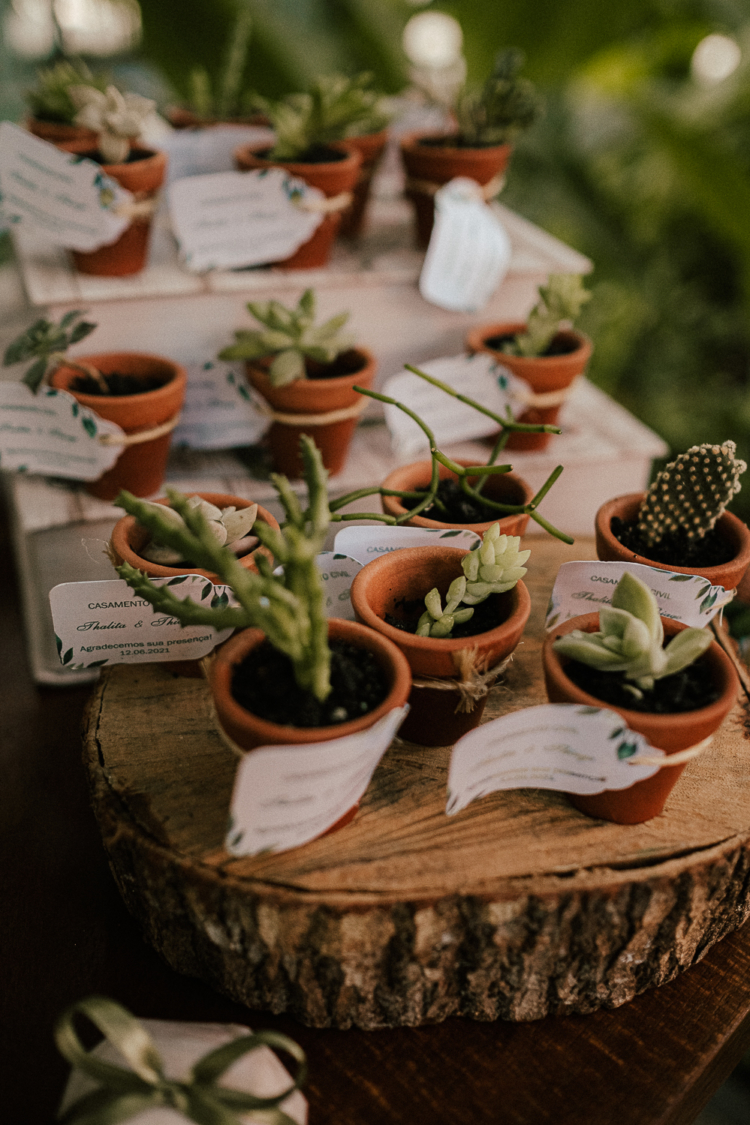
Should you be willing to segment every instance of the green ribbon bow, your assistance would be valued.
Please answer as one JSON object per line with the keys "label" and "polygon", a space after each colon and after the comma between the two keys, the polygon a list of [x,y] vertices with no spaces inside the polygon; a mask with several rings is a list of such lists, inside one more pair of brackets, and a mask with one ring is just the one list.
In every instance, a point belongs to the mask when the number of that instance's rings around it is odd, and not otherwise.
{"label": "green ribbon bow", "polygon": [[[300,1046],[282,1033],[266,1031],[239,1037],[205,1055],[193,1065],[185,1081],[172,1080],[165,1075],[162,1060],[150,1035],[128,1010],[109,998],[93,996],[78,1002],[65,1011],[56,1024],[55,1037],[58,1049],[72,1065],[102,1084],[100,1088],[80,1098],[59,1118],[63,1125],[116,1125],[151,1107],[171,1107],[198,1125],[243,1125],[238,1115],[254,1110],[257,1119],[269,1125],[296,1125],[279,1107],[281,1103],[304,1082],[307,1070],[306,1055]],[[275,1047],[289,1053],[299,1064],[297,1076],[288,1088],[276,1096],[264,1098],[217,1085],[217,1080],[237,1059],[261,1046]],[[87,1016],[130,1064],[131,1070],[106,1062],[85,1050],[75,1029],[74,1020],[77,1013]]]}

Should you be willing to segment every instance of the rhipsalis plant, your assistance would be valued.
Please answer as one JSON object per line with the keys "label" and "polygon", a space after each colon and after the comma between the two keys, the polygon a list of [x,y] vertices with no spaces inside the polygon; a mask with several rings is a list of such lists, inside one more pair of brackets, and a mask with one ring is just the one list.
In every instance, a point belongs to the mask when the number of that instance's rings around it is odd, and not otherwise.
{"label": "rhipsalis plant", "polygon": [[36,394],[41,386],[62,363],[78,369],[83,373],[101,380],[101,374],[89,365],[80,365],[66,358],[66,349],[85,338],[96,328],[96,324],[83,321],[81,311],[75,310],[65,314],[57,325],[41,317],[10,344],[4,353],[3,366],[9,366],[34,358],[33,362],[21,380]]}
{"label": "rhipsalis plant", "polygon": [[465,88],[458,97],[454,112],[458,122],[460,146],[468,147],[487,147],[508,143],[532,125],[539,115],[542,102],[530,80],[518,76],[526,58],[520,49],[511,48],[497,55],[492,72],[481,88]]}
{"label": "rhipsalis plant", "polygon": [[600,630],[591,634],[577,629],[553,642],[556,653],[599,670],[625,674],[628,690],[638,699],[654,687],[655,681],[679,672],[697,660],[710,646],[712,638],[708,630],[689,627],[679,632],[663,647],[664,633],[656,597],[642,581],[626,571],[613,592],[610,608],[602,608],[599,613]]}
{"label": "rhipsalis plant", "polygon": [[72,60],[64,59],[51,66],[38,71],[36,87],[25,92],[24,96],[33,116],[40,120],[58,124],[72,124],[78,109],[70,95],[70,87],[83,85],[90,86],[104,93],[109,81],[105,74],[92,72],[82,60]]}
{"label": "rhipsalis plant", "polygon": [[[257,537],[249,535],[257,519],[258,504],[253,504],[246,508],[231,506],[221,509],[197,495],[187,499],[187,507],[199,510],[204,517],[208,528],[215,537],[218,544],[237,556],[243,555],[257,545]],[[158,536],[152,536],[148,543],[139,551],[141,557],[163,566],[175,566],[183,562],[183,556],[174,548],[160,542]],[[185,528],[184,520],[174,508],[146,501],[150,508],[169,520],[176,527]]]}
{"label": "rhipsalis plant", "polygon": [[201,66],[192,69],[189,76],[189,96],[191,107],[201,119],[224,119],[240,116],[244,107],[240,103],[240,93],[247,55],[252,25],[250,5],[245,0],[240,5],[227,43],[225,57],[216,80],[212,83],[206,68]]}
{"label": "rhipsalis plant", "polygon": [[256,95],[255,105],[267,115],[276,133],[276,143],[271,154],[276,160],[300,160],[317,147],[352,137],[381,131],[388,123],[391,116],[385,107],[383,95],[372,87],[372,74],[363,73],[353,78],[338,74],[319,76],[307,92],[295,93],[275,102]]}
{"label": "rhipsalis plant", "polygon": [[[547,433],[559,434],[560,430],[553,425],[517,423],[510,417],[503,417],[457,391],[449,385],[410,364],[405,364],[406,369],[455,398],[494,420],[501,430],[486,465],[466,467],[454,461],[438,449],[434,433],[416,413],[404,404],[386,395],[357,386],[355,390],[378,401],[392,405],[403,411],[419,425],[429,442],[432,465],[431,479],[426,490],[408,492],[386,489],[381,486],[361,489],[338,498],[331,503],[331,519],[335,521],[367,518],[390,524],[401,525],[433,506],[440,512],[442,504],[437,494],[440,481],[439,466],[443,465],[454,473],[461,489],[468,497],[499,515],[526,514],[552,535],[564,542],[572,545],[573,539],[555,527],[537,511],[538,506],[563,471],[562,465],[556,467],[531,501],[524,505],[503,503],[485,496],[482,491],[484,482],[491,476],[511,472],[512,465],[496,465],[495,461],[505,446],[510,432]],[[380,513],[342,513],[341,509],[353,502],[370,495],[397,496],[402,500],[406,509],[402,515],[396,516]],[[471,478],[479,478],[475,483],[471,483]]]}
{"label": "rhipsalis plant", "polygon": [[258,627],[265,633],[271,645],[289,657],[298,686],[322,701],[330,694],[330,657],[322,583],[315,559],[322,550],[330,518],[326,490],[326,474],[319,451],[310,438],[302,436],[301,445],[309,504],[304,514],[286,478],[275,474],[272,478],[287,518],[281,532],[258,520],[253,528],[258,539],[271,551],[283,568],[283,574],[274,575],[271,563],[262,555],[257,558],[258,574],[242,567],[233,553],[220,545],[200,510],[175,491],[168,491],[170,502],[184,522],[184,527],[177,526],[160,505],[148,504],[123,491],[115,502],[131,514],[163,543],[171,547],[192,564],[215,573],[232,591],[239,605],[211,607],[177,599],[167,586],[156,587],[142,572],[126,563],[117,568],[120,576],[159,612],[176,617],[183,625],[202,624],[216,629]]}
{"label": "rhipsalis plant", "polygon": [[127,161],[130,150],[132,138],[138,138],[143,130],[146,120],[155,109],[155,101],[133,93],[123,93],[113,85],[109,85],[104,92],[91,85],[70,86],[69,92],[71,99],[78,110],[74,119],[76,124],[89,128],[97,134],[98,150],[105,164],[117,164]]}
{"label": "rhipsalis plant", "polygon": [[550,274],[547,285],[538,287],[540,299],[528,316],[525,332],[518,334],[515,339],[504,344],[502,349],[505,353],[519,356],[534,357],[543,355],[560,329],[573,323],[579,315],[582,307],[591,297],[591,292],[585,289],[578,274]]}
{"label": "rhipsalis plant", "polygon": [[349,316],[348,312],[340,313],[321,325],[315,326],[316,300],[314,290],[308,289],[303,294],[296,308],[291,309],[274,300],[248,303],[247,309],[265,328],[252,330],[240,330],[235,333],[236,342],[218,353],[221,360],[254,360],[274,355],[268,373],[272,385],[281,386],[306,377],[306,357],[323,364],[334,362],[338,355],[353,346],[351,338],[340,333]]}
{"label": "rhipsalis plant", "polygon": [[639,511],[637,528],[646,544],[653,547],[667,535],[680,532],[692,541],[700,540],[712,529],[730,501],[741,489],[740,477],[747,467],[747,463],[735,457],[736,447],[734,441],[727,441],[720,445],[705,444],[691,448],[685,453],[681,454],[661,471],[649,489]]}
{"label": "rhipsalis plant", "polygon": [[520,537],[501,535],[499,522],[487,528],[480,544],[461,560],[463,575],[453,581],[448,590],[444,608],[437,588],[433,588],[425,599],[426,610],[419,619],[416,631],[417,635],[438,638],[450,638],[454,626],[469,621],[474,613],[473,606],[485,601],[490,595],[503,593],[512,589],[528,570],[524,565],[530,555],[530,550],[520,551]]}

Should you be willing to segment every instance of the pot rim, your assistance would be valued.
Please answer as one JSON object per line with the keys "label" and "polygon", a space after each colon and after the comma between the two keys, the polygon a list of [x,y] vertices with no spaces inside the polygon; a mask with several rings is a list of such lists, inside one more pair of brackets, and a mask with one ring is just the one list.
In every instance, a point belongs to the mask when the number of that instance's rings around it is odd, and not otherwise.
{"label": "pot rim", "polygon": [[61,389],[74,396],[81,404],[90,408],[96,412],[98,405],[120,403],[126,400],[137,405],[146,400],[153,401],[155,396],[161,396],[173,393],[176,382],[187,383],[187,374],[183,366],[167,357],[150,353],[131,351],[116,352],[112,351],[70,357],[76,362],[98,366],[98,362],[109,357],[117,357],[124,360],[130,357],[152,362],[160,366],[167,365],[172,369],[172,375],[160,386],[150,390],[127,395],[93,395],[56,385],[55,381],[61,373],[68,371],[75,375],[80,373],[65,363],[60,364],[50,378],[50,385],[56,389]]}
{"label": "pot rim", "polygon": [[411,671],[405,656],[390,640],[358,623],[339,618],[329,618],[329,639],[341,639],[368,649],[379,657],[381,664],[392,671],[392,683],[387,695],[379,706],[360,718],[332,726],[303,728],[278,724],[260,718],[237,703],[231,693],[231,669],[241,661],[248,652],[267,638],[262,630],[253,627],[237,632],[217,650],[210,676],[211,692],[216,695],[218,685],[222,695],[221,706],[234,725],[252,731],[257,745],[313,744],[349,736],[371,727],[390,711],[406,703],[411,687]]}
{"label": "pot rim", "polygon": [[460,134],[458,130],[447,131],[440,129],[432,130],[415,130],[404,135],[399,142],[402,151],[434,152],[441,155],[448,153],[463,152],[469,153],[490,152],[496,152],[500,150],[512,150],[513,146],[512,141],[492,145],[476,146],[453,145],[449,144],[441,145],[421,145],[421,141],[426,138],[437,137],[448,139],[453,137],[457,138]]}
{"label": "pot rim", "polygon": [[593,350],[593,342],[586,334],[575,328],[566,328],[558,330],[552,340],[562,337],[575,338],[578,344],[574,350],[560,355],[550,356],[505,356],[505,354],[487,346],[486,339],[496,335],[515,335],[526,330],[527,325],[525,321],[510,321],[506,322],[493,322],[476,326],[468,330],[466,337],[467,348],[474,351],[484,350],[502,359],[507,358],[520,366],[564,361],[579,357],[581,352],[585,350],[587,357]]}
{"label": "pot rim", "polygon": [[259,155],[260,152],[272,150],[273,146],[270,142],[241,144],[234,149],[233,157],[236,163],[248,154],[263,166],[284,168],[294,173],[295,169],[341,169],[348,170],[354,166],[358,167],[362,161],[360,151],[346,147],[346,143],[342,141],[331,141],[326,143],[326,147],[344,153],[344,159],[336,161],[307,162],[296,160],[270,159]]}
{"label": "pot rim", "polygon": [[[524,529],[530,517],[524,513],[498,513],[496,517],[481,522],[462,524],[446,522],[431,519],[420,514],[410,520],[406,526],[418,526],[429,529],[442,530],[449,530],[457,528],[461,530],[473,531],[481,535],[493,523],[505,520],[525,520]],[[425,469],[425,485],[429,483],[432,464],[431,460],[419,460],[393,469],[383,481],[381,487],[394,487],[388,483],[404,472],[413,469],[416,474],[417,467]],[[501,479],[513,481],[520,486],[528,504],[533,498],[534,493],[527,481],[516,472],[512,471],[506,474],[501,474]],[[382,496],[382,504],[385,510],[393,509],[391,514],[400,515],[407,511],[400,497],[392,497]],[[439,468],[440,479],[445,479],[455,475],[445,466],[441,464]],[[472,461],[461,458],[453,459],[463,467],[472,467]]]}
{"label": "pot rim", "polygon": [[[318,385],[324,387],[343,386],[345,380],[352,380],[352,385],[358,381],[368,369],[376,363],[376,357],[370,350],[358,344],[347,350],[355,351],[365,359],[363,366],[355,373],[333,376],[317,377],[313,379],[307,378],[297,379],[281,387],[276,387],[271,384],[267,368],[264,364],[266,360],[271,360],[272,356],[263,356],[256,359],[244,361],[248,368],[252,367],[261,377],[263,382],[268,384],[272,392],[279,392],[295,385]],[[261,388],[256,388],[262,393]]]}

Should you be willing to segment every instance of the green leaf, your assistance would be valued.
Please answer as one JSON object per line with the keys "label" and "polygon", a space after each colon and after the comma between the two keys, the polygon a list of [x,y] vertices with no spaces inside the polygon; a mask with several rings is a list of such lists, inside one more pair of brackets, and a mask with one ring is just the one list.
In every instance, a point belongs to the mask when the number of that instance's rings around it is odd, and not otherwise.
{"label": "green leaf", "polygon": [[179,585],[183,583],[188,580],[188,576],[179,576],[171,579],[165,584],[169,587]]}
{"label": "green leaf", "polygon": [[[455,537],[461,534],[461,530],[450,530],[444,532],[440,534],[439,538],[448,538]],[[479,544],[474,544],[472,549],[478,545]]]}
{"label": "green leaf", "polygon": [[55,641],[58,654],[60,656],[62,652],[62,641],[60,637],[55,633]]}
{"label": "green leaf", "polygon": [[693,575],[676,574],[670,577],[669,581],[674,582],[688,582],[693,580]]}
{"label": "green leaf", "polygon": [[69,664],[73,657],[73,648],[70,648],[65,654],[62,658],[62,665]]}
{"label": "green leaf", "polygon": [[269,371],[269,379],[274,386],[284,386],[305,377],[305,369],[304,360],[299,350],[289,349],[279,353],[274,360]]}
{"label": "green leaf", "polygon": [[84,429],[91,438],[96,437],[97,431],[97,426],[93,419],[86,417],[82,417],[81,421]]}
{"label": "green leaf", "polygon": [[612,608],[625,610],[631,613],[645,625],[651,637],[661,645],[663,637],[663,630],[661,624],[658,606],[655,596],[647,586],[630,572],[625,571],[613,593],[612,600]]}
{"label": "green leaf", "polygon": [[26,385],[36,394],[43,382],[47,367],[47,359],[43,358],[36,361],[28,370],[22,378],[22,382]]}
{"label": "green leaf", "polygon": [[617,749],[617,756],[619,760],[624,760],[631,757],[636,753],[638,748],[636,743],[624,741],[620,743]]}
{"label": "green leaf", "polygon": [[98,326],[94,323],[88,322],[81,322],[72,330],[70,337],[70,345],[72,345],[87,337]]}

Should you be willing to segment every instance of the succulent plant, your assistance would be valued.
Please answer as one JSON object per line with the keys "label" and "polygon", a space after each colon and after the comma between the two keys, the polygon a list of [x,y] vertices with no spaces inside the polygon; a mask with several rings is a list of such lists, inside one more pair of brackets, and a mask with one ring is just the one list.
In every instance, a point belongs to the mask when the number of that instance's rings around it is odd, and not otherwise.
{"label": "succulent plant", "polygon": [[244,0],[240,5],[226,45],[226,53],[219,73],[213,84],[205,67],[201,66],[191,69],[188,80],[191,108],[202,118],[209,119],[213,118],[220,119],[238,116],[241,111],[239,94],[246,61],[252,25],[251,11],[248,2]]}
{"label": "succulent plant", "polygon": [[669,464],[659,473],[649,489],[639,511],[637,529],[648,546],[654,546],[667,535],[680,531],[690,540],[699,540],[713,528],[728,503],[741,489],[740,477],[747,467],[747,463],[735,457],[736,447],[734,441],[727,441],[720,445],[705,444],[692,447]]}
{"label": "succulent plant", "polygon": [[316,297],[313,289],[308,289],[303,294],[296,308],[291,309],[274,300],[248,303],[248,311],[266,328],[235,331],[236,342],[221,351],[218,356],[223,360],[254,360],[273,355],[274,359],[268,371],[270,381],[275,386],[283,386],[296,380],[306,378],[305,358],[309,358],[320,363],[331,363],[342,352],[352,346],[351,338],[341,335],[340,330],[349,318],[349,312],[341,313],[319,326],[315,326]]}
{"label": "succulent plant", "polygon": [[276,160],[293,160],[303,158],[313,148],[351,137],[380,131],[389,123],[390,115],[384,107],[382,95],[372,87],[372,75],[367,72],[352,78],[338,74],[320,76],[307,92],[295,93],[275,102],[256,95],[255,105],[267,115],[276,133],[276,143],[271,154]]}
{"label": "succulent plant", "polygon": [[508,143],[534,123],[541,110],[541,101],[532,82],[518,75],[525,61],[524,53],[515,47],[498,54],[492,71],[481,88],[466,88],[459,94],[454,112],[458,122],[460,144],[467,147],[486,147]]}
{"label": "succulent plant", "polygon": [[574,322],[580,313],[582,306],[591,298],[591,293],[585,289],[578,274],[550,274],[547,285],[538,287],[540,299],[528,315],[525,331],[503,345],[503,351],[507,354],[530,357],[543,355],[556,334],[566,322]]}
{"label": "succulent plant", "polygon": [[455,625],[468,621],[473,616],[473,607],[487,599],[490,595],[508,592],[526,574],[527,568],[523,565],[530,556],[530,550],[519,551],[521,537],[501,535],[499,523],[494,523],[485,532],[481,543],[462,559],[461,566],[464,573],[452,582],[447,592],[446,605],[442,607],[439,591],[434,587],[425,598],[426,609],[418,623],[416,633],[421,636],[449,637]]}
{"label": "succulent plant", "polygon": [[141,135],[145,121],[155,108],[156,103],[152,100],[133,93],[123,93],[113,85],[109,85],[104,92],[91,85],[79,85],[69,87],[69,94],[78,111],[74,119],[76,124],[89,128],[98,134],[98,149],[105,163],[116,164],[126,161],[130,150],[130,139]]}
{"label": "succulent plant", "polygon": [[93,73],[83,61],[63,59],[52,66],[37,71],[37,85],[23,94],[33,116],[40,120],[61,124],[72,124],[78,108],[71,98],[69,91],[72,86],[87,85],[104,92],[109,80],[104,73]]}
{"label": "succulent plant", "polygon": [[77,309],[64,314],[59,323],[55,324],[41,317],[8,346],[4,354],[3,365],[8,366],[33,358],[34,362],[21,379],[35,394],[50,374],[63,363],[76,367],[86,374],[101,380],[101,375],[88,365],[83,366],[66,359],[66,349],[83,339],[96,328],[96,324],[81,320],[83,313]]}
{"label": "succulent plant", "polygon": [[[215,537],[218,544],[237,556],[245,553],[257,544],[257,537],[249,535],[257,518],[258,504],[241,509],[231,506],[221,509],[199,496],[192,496],[187,501],[188,508],[199,510],[205,519],[208,528]],[[143,558],[163,566],[175,566],[184,558],[174,547],[161,543],[155,534],[139,552]],[[155,510],[164,516],[176,527],[186,527],[183,517],[172,507],[144,501],[151,510]]]}
{"label": "succulent plant", "polygon": [[322,550],[330,518],[326,489],[326,474],[319,451],[308,436],[300,438],[308,495],[308,507],[304,513],[285,476],[271,476],[287,518],[281,532],[260,521],[255,524],[256,537],[274,554],[284,571],[274,574],[271,563],[262,555],[257,558],[258,573],[243,568],[232,551],[219,544],[199,506],[191,506],[185,497],[172,490],[167,490],[171,505],[183,520],[179,526],[166,507],[142,501],[123,491],[114,502],[142,523],[158,540],[180,553],[180,558],[219,575],[220,581],[230,587],[237,601],[237,606],[196,604],[190,599],[178,600],[167,586],[156,587],[144,573],[126,563],[117,568],[119,574],[135,591],[157,609],[178,619],[183,625],[200,624],[220,629],[256,626],[264,631],[271,645],[290,658],[297,684],[323,702],[330,693],[330,659],[322,582],[315,559]]}
{"label": "succulent plant", "polygon": [[679,632],[663,648],[664,634],[657,601],[653,592],[639,579],[626,570],[613,592],[610,608],[602,608],[599,613],[600,630],[592,634],[576,629],[552,642],[556,653],[603,671],[622,672],[630,683],[627,687],[636,698],[642,698],[643,692],[652,689],[656,680],[677,673],[697,660],[710,646],[712,638],[708,630],[689,627]]}

